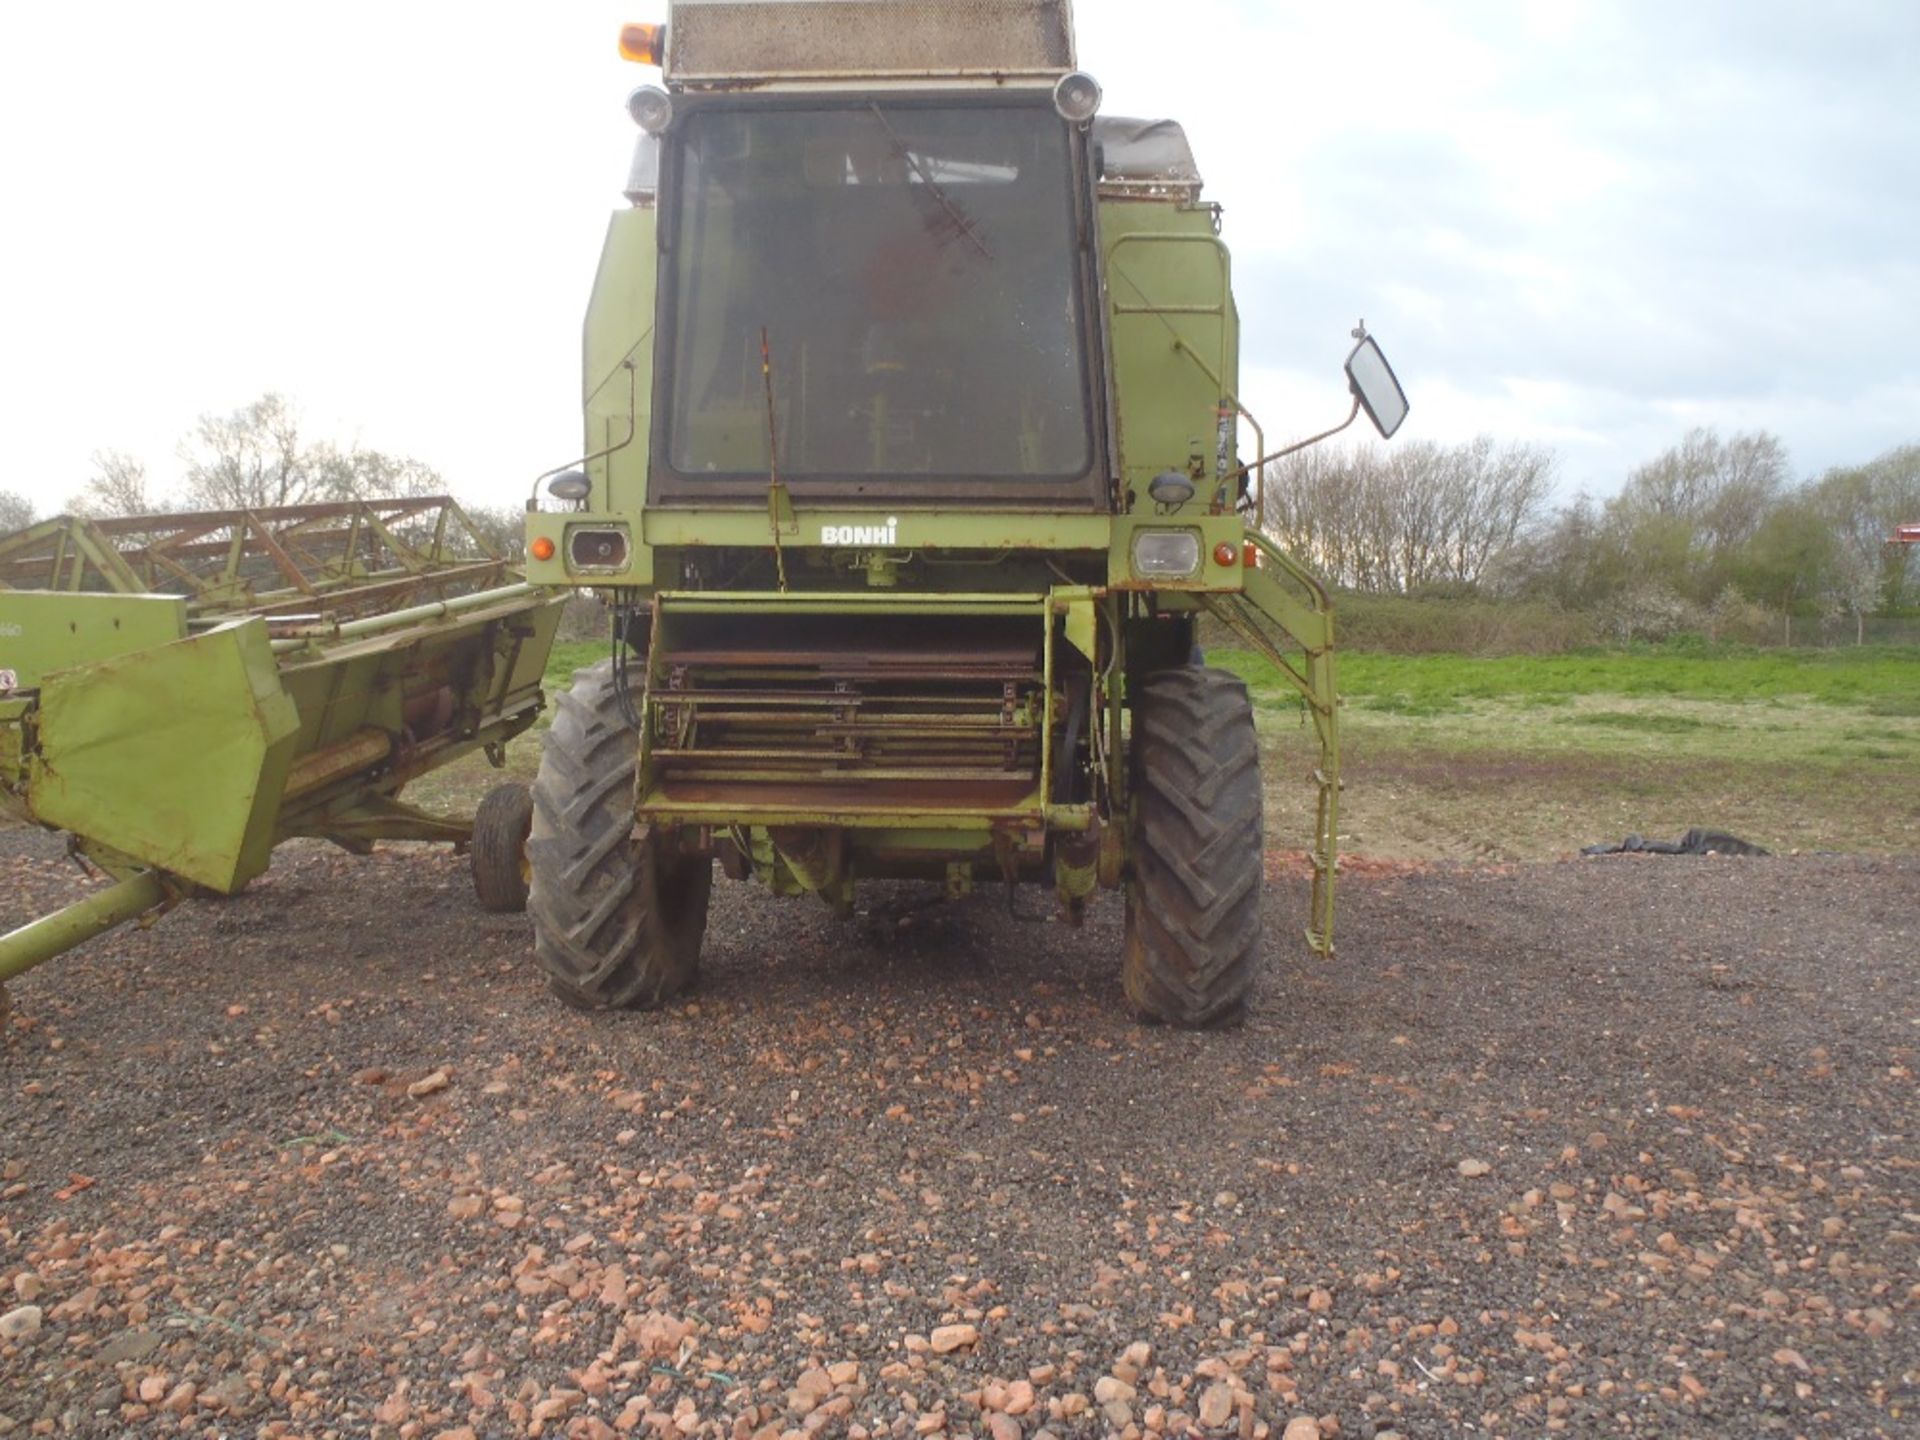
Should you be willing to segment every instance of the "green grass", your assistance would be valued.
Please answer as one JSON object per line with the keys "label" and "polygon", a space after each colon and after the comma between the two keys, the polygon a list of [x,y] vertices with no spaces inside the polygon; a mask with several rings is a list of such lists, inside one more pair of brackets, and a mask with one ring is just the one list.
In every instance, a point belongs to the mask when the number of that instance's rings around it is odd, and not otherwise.
{"label": "green grass", "polygon": [[1702,729],[1730,729],[1728,724],[1683,714],[1618,711],[1602,711],[1555,717],[1554,723],[1599,726],[1613,729],[1665,734],[1673,734]]}
{"label": "green grass", "polygon": [[[1920,648],[1869,648],[1825,651],[1658,649],[1494,658],[1352,654],[1340,659],[1346,844],[1362,853],[1409,858],[1540,858],[1627,833],[1676,834],[1695,824],[1731,829],[1773,849],[1913,850],[1920,842]],[[1260,704],[1260,726],[1267,753],[1270,827],[1278,844],[1305,828],[1306,791],[1292,782],[1311,762],[1294,693],[1273,667],[1250,652],[1216,649],[1208,657],[1246,677]]]}
{"label": "green grass", "polygon": [[547,689],[550,697],[569,687],[576,671],[607,659],[610,653],[609,644],[604,638],[588,641],[564,642],[555,645],[545,672]]}
{"label": "green grass", "polygon": [[[1340,660],[1340,687],[1351,699],[1373,702],[1396,697],[1431,706],[1447,706],[1474,699],[1546,699],[1598,695],[1744,701],[1797,697],[1833,704],[1886,706],[1901,714],[1920,708],[1920,648],[1867,647],[1857,649],[1725,652],[1642,650],[1493,658],[1348,654]],[[1242,653],[1237,661],[1259,665],[1255,657]]]}
{"label": "green grass", "polygon": [[[1342,654],[1340,661],[1344,774],[1343,847],[1384,858],[1542,859],[1624,834],[1677,835],[1695,823],[1729,829],[1773,849],[1920,850],[1920,648],[1761,652],[1675,648],[1480,659],[1449,655]],[[1310,829],[1312,746],[1295,695],[1272,666],[1250,652],[1212,647],[1208,659],[1243,674],[1257,695],[1266,767],[1270,845],[1301,846]],[[554,697],[571,683],[574,671],[606,658],[605,640],[558,645],[548,666],[549,714],[508,750],[508,775],[531,779]],[[501,775],[473,756],[412,786],[408,796],[450,811],[470,808]]]}

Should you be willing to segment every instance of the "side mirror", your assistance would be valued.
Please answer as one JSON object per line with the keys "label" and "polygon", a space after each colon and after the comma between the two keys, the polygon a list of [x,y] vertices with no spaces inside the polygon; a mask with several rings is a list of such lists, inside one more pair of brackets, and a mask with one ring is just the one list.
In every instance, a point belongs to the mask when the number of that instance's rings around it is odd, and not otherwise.
{"label": "side mirror", "polygon": [[1348,357],[1345,367],[1351,391],[1383,438],[1391,438],[1404,421],[1410,408],[1408,400],[1389,363],[1373,338],[1367,335],[1360,340]]}

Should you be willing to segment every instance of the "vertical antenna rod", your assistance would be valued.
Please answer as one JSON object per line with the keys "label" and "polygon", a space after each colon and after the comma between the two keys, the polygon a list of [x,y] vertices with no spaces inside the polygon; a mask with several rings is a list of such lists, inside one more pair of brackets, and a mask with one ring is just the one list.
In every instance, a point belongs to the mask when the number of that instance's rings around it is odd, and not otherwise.
{"label": "vertical antenna rod", "polygon": [[781,536],[781,497],[784,488],[778,470],[777,424],[772,382],[772,364],[768,329],[763,324],[760,343],[769,435],[769,469],[770,481],[768,501],[769,518],[775,556],[779,592],[786,593],[788,586]]}

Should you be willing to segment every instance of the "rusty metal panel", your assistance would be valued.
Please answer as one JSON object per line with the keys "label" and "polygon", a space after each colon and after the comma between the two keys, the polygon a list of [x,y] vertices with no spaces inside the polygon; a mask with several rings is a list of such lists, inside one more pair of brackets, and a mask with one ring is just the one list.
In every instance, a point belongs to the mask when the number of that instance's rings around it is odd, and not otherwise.
{"label": "rusty metal panel", "polygon": [[1177,121],[1100,116],[1092,122],[1093,141],[1102,161],[1100,185],[1102,195],[1109,198],[1170,199],[1198,201],[1203,181],[1183,127]]}
{"label": "rusty metal panel", "polygon": [[1058,75],[1075,68],[1070,0],[674,0],[665,73],[675,83],[776,81],[783,79]]}
{"label": "rusty metal panel", "polygon": [[195,622],[252,613],[278,622],[388,613],[421,601],[483,591],[506,583],[509,566],[455,502],[443,495],[319,503],[254,509],[103,517],[61,516],[0,539],[0,589],[132,594],[157,593],[184,597]]}

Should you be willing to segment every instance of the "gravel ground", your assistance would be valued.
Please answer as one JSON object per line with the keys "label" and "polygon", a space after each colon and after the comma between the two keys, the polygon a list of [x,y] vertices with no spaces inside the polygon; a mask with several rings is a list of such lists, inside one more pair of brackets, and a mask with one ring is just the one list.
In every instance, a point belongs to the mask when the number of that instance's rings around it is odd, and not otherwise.
{"label": "gravel ground", "polygon": [[[658,1016],[579,1016],[550,1000],[529,965],[526,922],[477,912],[453,857],[414,849],[360,859],[297,845],[246,895],[108,938],[15,984],[0,1078],[0,1434],[313,1436],[1078,1435],[1914,1435],[1920,1397],[1915,1122],[1920,859],[1604,860],[1496,869],[1356,867],[1343,891],[1342,958],[1320,962],[1291,944],[1303,898],[1285,874],[1270,887],[1276,960],[1245,1027],[1203,1036],[1134,1026],[1121,1014],[1118,906],[1103,904],[1083,931],[1016,922],[994,896],[929,910],[916,889],[877,889],[851,925],[721,882],[699,993]],[[47,836],[0,833],[0,928],[80,885]]]}

